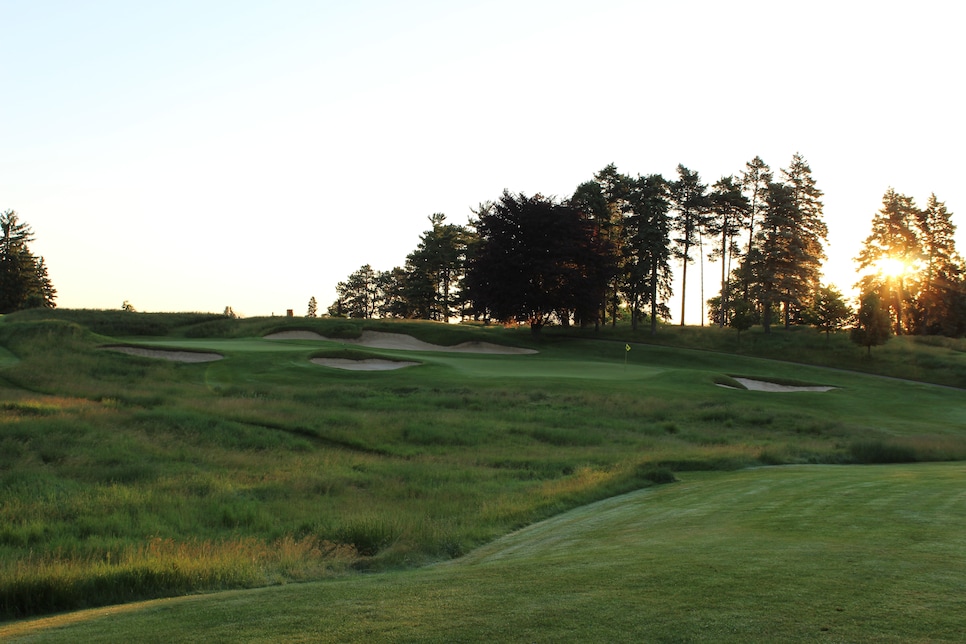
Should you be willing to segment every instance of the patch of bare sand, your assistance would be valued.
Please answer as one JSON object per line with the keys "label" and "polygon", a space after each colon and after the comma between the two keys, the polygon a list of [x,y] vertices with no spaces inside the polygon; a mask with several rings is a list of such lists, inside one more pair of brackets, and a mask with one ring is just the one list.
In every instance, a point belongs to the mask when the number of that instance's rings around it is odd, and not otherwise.
{"label": "patch of bare sand", "polygon": [[442,346],[424,342],[406,334],[369,331],[363,331],[360,338],[345,340],[326,337],[311,331],[296,331],[283,331],[263,336],[267,339],[277,339],[324,340],[380,349],[466,353],[510,355],[535,354],[537,350],[506,346],[483,342],[466,342],[451,346]]}
{"label": "patch of bare sand", "polygon": [[[746,389],[754,391],[775,392],[825,392],[837,389],[837,387],[827,386],[791,386],[745,378],[734,378],[734,380],[742,384]],[[733,388],[726,385],[718,385],[728,388]]]}
{"label": "patch of bare sand", "polygon": [[186,363],[196,363],[211,362],[221,360],[224,356],[217,353],[212,353],[176,350],[153,349],[129,346],[107,346],[102,349],[143,357],[146,357]]}
{"label": "patch of bare sand", "polygon": [[310,361],[318,365],[346,370],[361,371],[377,371],[394,370],[412,366],[416,366],[420,363],[407,361],[395,361],[376,359],[369,359],[357,360],[333,358],[315,358]]}

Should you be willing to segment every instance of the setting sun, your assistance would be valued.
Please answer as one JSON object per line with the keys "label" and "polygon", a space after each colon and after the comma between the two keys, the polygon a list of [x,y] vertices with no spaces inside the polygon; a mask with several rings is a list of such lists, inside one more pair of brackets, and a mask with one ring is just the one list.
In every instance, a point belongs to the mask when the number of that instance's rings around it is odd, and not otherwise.
{"label": "setting sun", "polygon": [[877,271],[885,277],[898,277],[911,271],[911,267],[909,263],[900,259],[892,257],[884,257],[876,262]]}

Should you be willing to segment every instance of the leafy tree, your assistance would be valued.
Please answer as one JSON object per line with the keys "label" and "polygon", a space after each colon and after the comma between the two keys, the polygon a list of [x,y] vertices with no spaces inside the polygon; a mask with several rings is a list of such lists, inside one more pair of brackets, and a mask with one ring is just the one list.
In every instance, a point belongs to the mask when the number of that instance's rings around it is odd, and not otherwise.
{"label": "leafy tree", "polygon": [[121,310],[125,312],[129,312],[131,313],[136,312],[135,307],[127,300],[125,300],[122,305]]}
{"label": "leafy tree", "polygon": [[[720,310],[727,313],[730,296],[728,276],[731,272],[731,256],[741,253],[735,238],[749,219],[750,211],[750,202],[743,192],[740,184],[736,183],[734,176],[723,177],[714,185],[710,194],[710,217],[708,225],[709,234],[720,235],[720,246],[709,255],[710,260],[721,259],[721,273]],[[723,314],[717,322],[723,327],[727,321],[727,316]]]}
{"label": "leafy tree", "polygon": [[499,201],[481,210],[471,224],[479,236],[465,280],[468,295],[478,314],[504,321],[528,321],[534,334],[563,311],[584,311],[595,306],[606,285],[601,278],[607,271],[600,265],[601,255],[593,223],[576,208],[540,196],[513,195],[505,191]]}
{"label": "leafy tree", "polygon": [[316,298],[312,295],[308,303],[306,317],[312,318],[316,318],[318,314],[318,306]]}
{"label": "leafy tree", "polygon": [[830,284],[819,288],[810,306],[805,312],[805,318],[807,322],[826,334],[826,342],[828,342],[831,332],[844,328],[852,319],[854,314],[851,308],[844,299],[840,291]]}
{"label": "leafy tree", "polygon": [[736,329],[738,333],[738,344],[740,347],[740,337],[742,332],[748,330],[754,325],[755,319],[755,314],[754,307],[747,300],[741,299],[733,301],[731,316],[728,322],[729,327]]}
{"label": "leafy tree", "polygon": [[860,280],[859,285],[862,292],[876,292],[881,300],[885,302],[894,313],[895,333],[900,336],[903,332],[903,304],[908,299],[907,286],[904,271],[918,259],[920,252],[916,229],[918,211],[912,198],[898,193],[891,186],[883,196],[882,207],[873,217],[872,229],[856,259],[859,271],[869,271]]}
{"label": "leafy tree", "polygon": [[31,253],[29,245],[34,239],[34,233],[31,227],[20,219],[15,211],[10,210],[0,213],[0,313],[8,313],[25,308],[38,307],[46,307],[51,308],[55,307],[56,292],[49,277],[47,266],[43,258],[37,258]]}
{"label": "leafy tree", "polygon": [[700,257],[701,232],[707,221],[707,215],[710,205],[707,193],[707,186],[701,183],[699,174],[679,164],[677,169],[678,180],[670,182],[670,199],[676,216],[674,222],[674,231],[677,236],[673,239],[676,255],[682,260],[681,325],[685,324],[685,310],[687,279],[687,265],[693,261],[689,252],[693,246],[698,245]]}
{"label": "leafy tree", "polygon": [[875,291],[868,291],[863,293],[860,299],[860,306],[856,318],[856,326],[852,329],[850,337],[854,343],[867,347],[869,356],[871,356],[871,347],[886,343],[891,335],[891,327],[889,309],[882,304],[879,294]]}

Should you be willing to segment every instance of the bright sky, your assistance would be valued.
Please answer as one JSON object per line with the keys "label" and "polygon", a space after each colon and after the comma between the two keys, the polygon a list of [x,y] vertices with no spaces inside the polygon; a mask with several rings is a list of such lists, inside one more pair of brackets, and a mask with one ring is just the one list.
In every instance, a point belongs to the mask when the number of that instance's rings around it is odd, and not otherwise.
{"label": "bright sky", "polygon": [[[304,312],[312,295],[323,311],[335,298],[335,284],[364,263],[382,271],[403,264],[435,211],[462,225],[478,203],[498,198],[503,189],[565,197],[609,162],[626,174],[674,174],[678,162],[698,172],[708,185],[759,155],[778,173],[798,151],[807,159],[823,196],[830,235],[825,278],[847,291],[856,280],[853,261],[889,186],[924,206],[932,191],[955,215],[959,251],[966,251],[966,185],[961,154],[966,145],[961,101],[964,8],[946,0],[774,2],[563,0],[456,1],[194,0],[0,0],[0,210],[15,209],[36,231],[35,253],[44,255],[62,308],[119,308],[125,299],[144,311],[235,311],[246,316]],[[688,279],[688,323],[699,320],[699,283]],[[721,265],[706,264],[705,298],[716,294]],[[681,304],[671,301],[677,323]]]}

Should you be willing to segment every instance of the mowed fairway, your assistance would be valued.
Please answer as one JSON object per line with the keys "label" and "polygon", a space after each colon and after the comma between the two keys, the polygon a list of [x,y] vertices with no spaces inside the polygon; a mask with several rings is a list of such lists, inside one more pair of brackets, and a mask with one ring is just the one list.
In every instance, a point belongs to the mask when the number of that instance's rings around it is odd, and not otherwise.
{"label": "mowed fairway", "polygon": [[452,562],[418,570],[154,602],[117,609],[105,609],[0,628],[0,637],[14,641],[270,642],[277,641],[414,641],[437,642],[478,641],[558,642],[563,641],[836,642],[960,641],[966,627],[966,469],[962,463],[882,466],[801,466],[685,475],[680,482],[599,502],[525,528]]}
{"label": "mowed fairway", "polygon": [[[373,348],[332,340],[265,340],[276,321],[166,323],[167,318],[89,315],[90,324],[155,323],[155,335],[97,335],[66,321],[0,321],[0,493],[0,601],[2,641],[644,641],[958,641],[962,632],[966,570],[966,394],[959,389],[725,353],[615,341],[433,325],[381,323],[377,330],[419,333],[436,343],[495,342],[538,350],[530,355],[497,355]],[[116,344],[219,354],[218,362],[179,363],[103,350]],[[349,371],[312,364],[322,357],[416,361],[417,365],[393,371]],[[738,378],[835,387],[827,392],[774,393],[731,388]],[[958,370],[963,351],[930,347],[929,359]],[[350,321],[318,320],[318,330],[351,334]]]}

